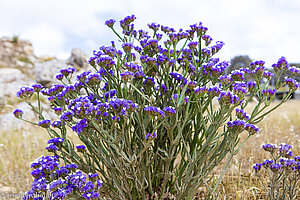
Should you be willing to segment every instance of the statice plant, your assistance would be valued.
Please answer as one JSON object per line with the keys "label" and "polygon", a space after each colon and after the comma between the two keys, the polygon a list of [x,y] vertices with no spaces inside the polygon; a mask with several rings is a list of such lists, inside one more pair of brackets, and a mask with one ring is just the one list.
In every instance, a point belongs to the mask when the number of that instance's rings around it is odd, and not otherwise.
{"label": "statice plant", "polygon": [[[292,146],[284,143],[279,146],[272,144],[263,144],[262,149],[270,153],[272,159],[266,159],[261,163],[257,163],[252,166],[255,171],[255,173],[259,178],[265,189],[267,193],[267,199],[277,200],[283,200],[288,199],[290,200],[299,198],[300,178],[300,156],[293,156],[293,155],[291,150]],[[264,176],[261,174],[264,168],[265,172],[266,170],[267,180],[264,180]]]}
{"label": "statice plant", "polygon": [[[289,79],[285,83],[279,82],[271,88],[269,82],[270,72],[266,73],[263,60],[254,62],[248,67],[225,75],[226,68],[230,66],[229,62],[219,60],[215,55],[223,48],[224,42],[214,41],[207,33],[207,28],[201,23],[193,24],[186,30],[181,29],[177,31],[170,27],[154,23],[148,24],[149,30],[136,29],[133,23],[136,17],[132,14],[119,22],[121,32],[115,25],[117,21],[110,19],[104,23],[116,34],[117,42],[112,41],[110,46],[102,46],[94,52],[89,61],[94,70],[79,73],[75,82],[70,81],[75,72],[74,68],[64,69],[56,78],[62,82],[45,89],[40,86],[24,87],[18,92],[18,96],[28,103],[39,116],[39,122],[29,122],[46,129],[51,138],[65,139],[58,145],[49,145],[47,150],[51,152],[66,165],[75,164],[84,174],[97,173],[103,182],[104,194],[112,199],[192,199],[200,186],[206,185],[211,193],[214,193],[232,158],[249,138],[259,131],[255,124],[261,121],[264,117],[289,99],[291,93],[298,88],[298,83]],[[51,121],[44,118],[40,102],[35,106],[31,100],[32,94],[46,96],[53,110],[57,115],[57,121]],[[228,159],[225,167],[214,187],[208,185],[214,169],[224,158]],[[275,96],[276,90],[286,83],[290,88],[289,94],[273,107],[269,107]],[[273,67],[278,77],[291,68],[283,56]],[[257,104],[251,113],[246,113],[245,109],[254,97],[258,99]],[[71,134],[76,134],[82,143],[76,148],[73,141],[67,137]],[[22,111],[16,109],[15,116],[27,122]],[[252,74],[256,81],[245,81],[246,74]],[[241,132],[249,135],[245,141],[240,141]]]}

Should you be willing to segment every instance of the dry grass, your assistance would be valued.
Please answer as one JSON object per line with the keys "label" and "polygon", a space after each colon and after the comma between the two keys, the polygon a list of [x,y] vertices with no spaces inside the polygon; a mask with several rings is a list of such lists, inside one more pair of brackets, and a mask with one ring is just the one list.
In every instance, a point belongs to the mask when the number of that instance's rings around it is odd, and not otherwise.
{"label": "dry grass", "polygon": [[[262,143],[276,143],[274,144],[287,143],[293,145],[293,149],[294,155],[300,155],[300,101],[289,101],[263,120],[259,125],[260,133],[252,138],[242,147],[240,152],[235,156],[226,174],[219,187],[218,191],[220,195],[218,199],[264,199],[262,195],[262,187],[256,179],[251,168],[252,164],[262,161],[269,156],[260,148]],[[32,127],[21,131],[0,132],[0,193],[4,191],[23,192],[28,190],[32,182],[30,175],[30,162],[41,155],[47,154],[44,150],[48,136],[45,130]],[[246,133],[241,135],[242,139],[246,137]],[[220,166],[217,172],[221,170],[223,166]]]}
{"label": "dry grass", "polygon": [[44,149],[47,141],[47,133],[39,128],[32,127],[21,131],[10,131],[0,132],[0,192],[18,192],[27,191],[32,183],[32,179],[30,175],[31,170],[30,167],[30,162],[42,155],[46,153]]}

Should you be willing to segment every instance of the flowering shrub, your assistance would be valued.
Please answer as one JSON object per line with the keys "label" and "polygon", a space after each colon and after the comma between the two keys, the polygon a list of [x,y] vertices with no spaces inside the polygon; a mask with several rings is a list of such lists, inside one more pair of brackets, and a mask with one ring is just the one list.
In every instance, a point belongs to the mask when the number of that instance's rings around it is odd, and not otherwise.
{"label": "flowering shrub", "polygon": [[[115,28],[115,20],[109,19],[106,24],[116,35],[121,44],[111,43],[111,46],[101,46],[98,51],[94,51],[94,56],[88,61],[95,71],[87,71],[77,75],[77,81],[72,84],[71,77],[75,72],[74,68],[64,69],[56,78],[62,82],[47,89],[37,85],[22,88],[18,93],[37,113],[40,121],[31,123],[45,128],[51,137],[65,139],[57,145],[50,144],[47,149],[67,164],[75,164],[84,174],[97,173],[103,182],[103,189],[107,195],[113,199],[162,199],[174,197],[178,199],[192,199],[200,185],[206,184],[214,169],[228,155],[228,160],[225,168],[214,188],[208,188],[214,192],[233,156],[250,136],[257,133],[258,129],[255,125],[266,115],[288,100],[291,93],[298,87],[298,83],[287,79],[287,83],[278,82],[274,87],[269,88],[269,80],[273,74],[265,69],[263,61],[254,61],[250,66],[225,75],[225,70],[230,64],[226,62],[220,62],[218,58],[214,58],[215,54],[220,51],[225,43],[218,41],[212,45],[212,38],[207,34],[207,28],[200,23],[191,25],[189,29],[176,31],[172,28],[153,23],[148,25],[151,32],[143,30],[136,30],[133,23],[135,16],[131,15],[120,21],[121,35]],[[35,93],[38,97],[42,95],[47,96],[52,109],[58,116],[57,121],[52,122],[44,118],[40,104],[34,106],[29,98]],[[288,83],[290,89],[289,93],[275,107],[267,109],[274,98],[276,89]],[[291,68],[283,56],[273,67],[278,77]],[[72,129],[83,144],[75,148],[73,142],[67,136]],[[252,113],[247,114],[244,110],[255,96],[259,100]],[[248,134],[248,138],[239,145],[239,136],[245,130]],[[256,81],[245,82],[244,77],[251,73]],[[22,112],[18,109],[14,115],[20,119],[26,121],[22,116]],[[70,191],[63,185],[64,191],[68,194],[82,189],[74,189]]]}
{"label": "flowering shrub", "polygon": [[[253,165],[253,168],[261,181],[264,187],[267,192],[267,199],[296,199],[298,195],[300,184],[300,156],[293,157],[291,150],[292,146],[287,144],[282,144],[278,146],[274,144],[263,144],[262,147],[263,149],[271,154],[272,159],[265,160],[261,163],[257,163]],[[269,176],[266,184],[262,177],[260,173],[262,167],[267,171]]]}

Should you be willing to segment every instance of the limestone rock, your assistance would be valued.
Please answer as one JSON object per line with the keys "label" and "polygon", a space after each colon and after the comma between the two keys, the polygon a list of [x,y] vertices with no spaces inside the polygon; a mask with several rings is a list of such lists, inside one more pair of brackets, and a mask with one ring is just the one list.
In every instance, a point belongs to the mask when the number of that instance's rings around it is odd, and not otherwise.
{"label": "limestone rock", "polygon": [[78,48],[76,48],[72,50],[70,58],[68,60],[68,64],[73,65],[71,66],[85,68],[89,65],[88,60],[89,58],[87,54],[80,49]]}
{"label": "limestone rock", "polygon": [[22,86],[29,85],[33,84],[33,81],[27,78],[19,69],[13,68],[0,68],[0,84],[1,92],[0,96],[5,97],[15,97],[16,93]]}
{"label": "limestone rock", "polygon": [[60,70],[64,68],[68,68],[68,65],[66,61],[64,60],[58,59],[54,58],[56,59],[52,59],[45,62],[36,62],[34,65],[34,71],[36,82],[41,84],[46,87],[48,87],[52,84],[54,83],[58,83],[55,78],[55,75],[59,73]]}
{"label": "limestone rock", "polygon": [[7,37],[4,37],[0,38],[0,66],[10,67],[14,67],[16,66],[18,61],[19,61],[32,64],[36,58],[35,56],[34,56],[32,43],[26,40],[22,40],[15,37],[11,38]]}

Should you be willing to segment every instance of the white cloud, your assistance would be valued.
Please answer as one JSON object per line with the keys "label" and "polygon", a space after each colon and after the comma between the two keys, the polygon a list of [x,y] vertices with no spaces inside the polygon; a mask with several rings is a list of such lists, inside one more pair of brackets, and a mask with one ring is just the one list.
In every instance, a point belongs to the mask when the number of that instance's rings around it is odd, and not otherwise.
{"label": "white cloud", "polygon": [[34,44],[36,54],[46,53],[58,55],[65,54],[74,47],[78,47],[90,52],[102,44],[108,44],[110,40],[115,39],[108,28],[104,26],[104,21],[109,18],[115,18],[117,21],[129,14],[133,14],[137,16],[136,27],[145,28],[147,23],[156,22],[178,28],[187,28],[191,24],[201,21],[209,28],[209,34],[216,40],[222,40],[226,44],[220,54],[222,58],[229,59],[236,55],[248,55],[254,59],[265,59],[268,65],[275,61],[282,55],[286,56],[290,62],[300,62],[300,56],[297,51],[300,44],[300,28],[298,24],[300,20],[300,0],[294,0],[250,0],[209,0],[163,0],[125,0],[63,0],[42,1],[38,0],[12,0],[0,2],[0,34],[14,34],[28,37]]}
{"label": "white cloud", "polygon": [[26,39],[30,40],[33,44],[34,48],[34,51],[36,51],[37,55],[42,55],[46,54],[55,55],[63,55],[65,54],[64,50],[65,36],[63,31],[59,30],[56,28],[46,24],[40,24],[38,25],[26,30],[20,34],[20,37]]}

